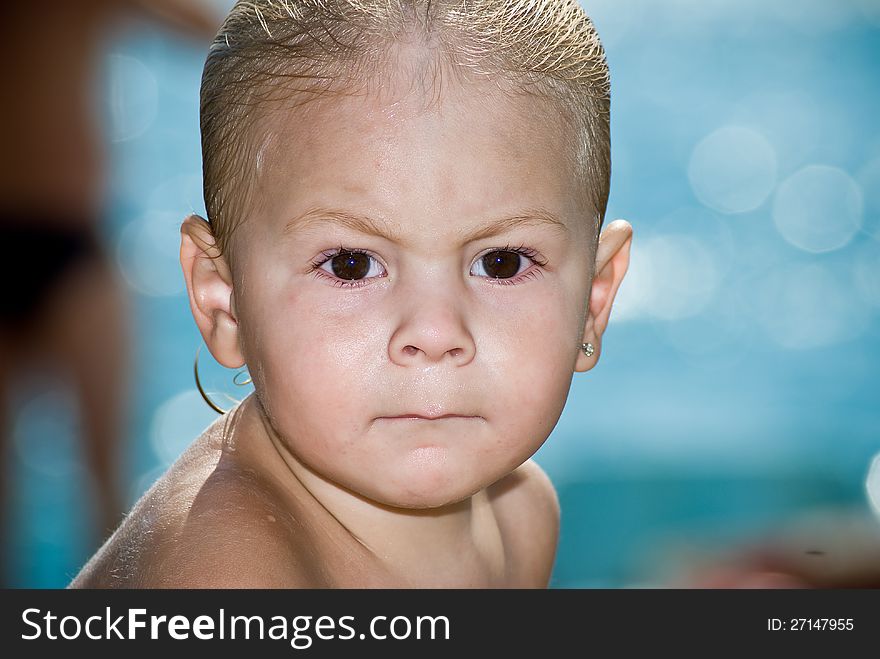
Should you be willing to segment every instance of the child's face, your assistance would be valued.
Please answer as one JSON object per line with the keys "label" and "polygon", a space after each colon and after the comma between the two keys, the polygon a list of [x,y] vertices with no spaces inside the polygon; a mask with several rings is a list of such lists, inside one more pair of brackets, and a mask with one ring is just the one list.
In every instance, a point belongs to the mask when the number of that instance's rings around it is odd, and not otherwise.
{"label": "child's face", "polygon": [[[418,92],[397,101],[337,96],[325,104],[267,118],[263,126],[270,137],[258,158],[257,207],[233,237],[235,312],[239,321],[241,347],[269,420],[293,454],[325,479],[378,502],[401,507],[433,507],[460,500],[505,476],[535,452],[550,434],[564,406],[584,329],[593,254],[594,219],[582,200],[567,160],[569,134],[550,119],[543,101],[491,99],[491,87],[465,89],[444,86],[441,106],[426,111]],[[563,226],[537,221],[516,223],[492,236],[468,238],[503,218],[533,215],[538,208],[559,219]],[[375,225],[397,234],[393,239],[359,231],[366,221],[333,221],[347,216],[370,217]],[[402,415],[462,415],[435,420],[392,418]],[[340,247],[364,253],[333,258]],[[534,260],[511,251],[523,248]]]}

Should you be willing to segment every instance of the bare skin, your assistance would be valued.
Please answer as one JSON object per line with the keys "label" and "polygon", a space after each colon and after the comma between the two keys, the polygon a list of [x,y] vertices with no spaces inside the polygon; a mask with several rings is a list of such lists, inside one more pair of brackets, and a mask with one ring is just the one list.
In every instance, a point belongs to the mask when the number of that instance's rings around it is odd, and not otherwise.
{"label": "bare skin", "polygon": [[[0,12],[0,58],[13,64],[5,69],[11,101],[0,105],[0,222],[47,222],[61,229],[72,226],[97,230],[105,194],[105,156],[93,103],[96,66],[100,49],[111,28],[125,17],[145,16],[208,44],[219,24],[219,17],[198,3],[181,0],[82,0],[58,3],[5,3]],[[111,260],[101,252],[71,267],[50,291],[37,311],[21,328],[0,327],[0,420],[9,421],[4,394],[14,383],[11,379],[36,362],[49,363],[68,379],[79,401],[85,458],[98,493],[97,532],[100,541],[117,525],[126,504],[119,482],[119,457],[125,412],[128,342],[126,296]],[[5,453],[9,426],[0,427],[0,456]],[[5,510],[7,498],[0,491],[0,510]],[[0,584],[5,564],[0,550]]]}
{"label": "bare skin", "polygon": [[[412,555],[407,562],[390,562],[351,533],[294,478],[267,436],[256,399],[249,397],[235,410],[214,423],[146,494],[117,531],[70,585],[75,588],[228,587],[307,588],[443,587],[547,587],[558,538],[559,511],[555,491],[546,476],[532,460],[497,483],[448,511],[422,513],[427,519],[462,513],[470,519],[471,535],[466,545],[436,547],[432,555]],[[522,528],[531,529],[528,538],[517,532]],[[248,441],[235,441],[245,435]]]}

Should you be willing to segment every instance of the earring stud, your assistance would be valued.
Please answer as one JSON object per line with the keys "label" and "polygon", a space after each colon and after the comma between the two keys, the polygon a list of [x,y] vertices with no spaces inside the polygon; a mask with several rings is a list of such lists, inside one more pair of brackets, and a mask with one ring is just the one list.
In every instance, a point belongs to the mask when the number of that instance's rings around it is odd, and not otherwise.
{"label": "earring stud", "polygon": [[594,346],[590,343],[581,343],[581,349],[587,357],[591,357],[595,351]]}

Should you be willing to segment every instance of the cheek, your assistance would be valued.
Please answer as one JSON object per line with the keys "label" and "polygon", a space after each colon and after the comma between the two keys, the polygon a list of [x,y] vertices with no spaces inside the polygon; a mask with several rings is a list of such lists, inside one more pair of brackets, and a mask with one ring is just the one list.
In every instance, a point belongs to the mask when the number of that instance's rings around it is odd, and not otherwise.
{"label": "cheek", "polygon": [[541,294],[518,305],[508,307],[498,317],[505,321],[497,323],[494,333],[496,340],[490,339],[492,353],[488,360],[491,367],[490,379],[497,394],[494,398],[493,412],[497,421],[504,424],[509,436],[526,434],[533,440],[543,441],[553,428],[563,409],[572,378],[577,352],[577,326],[579,310],[571,305],[570,296],[561,288],[543,288]]}
{"label": "cheek", "polygon": [[370,415],[370,390],[361,383],[375,381],[377,367],[375,355],[380,354],[377,342],[382,333],[371,330],[363,312],[327,304],[326,296],[319,301],[310,299],[308,293],[291,288],[275,295],[266,287],[258,298],[253,298],[255,313],[248,316],[252,325],[246,336],[248,362],[262,401],[278,430],[284,433],[295,427],[314,437],[329,437],[328,428],[332,426],[334,435],[342,437],[351,436]]}

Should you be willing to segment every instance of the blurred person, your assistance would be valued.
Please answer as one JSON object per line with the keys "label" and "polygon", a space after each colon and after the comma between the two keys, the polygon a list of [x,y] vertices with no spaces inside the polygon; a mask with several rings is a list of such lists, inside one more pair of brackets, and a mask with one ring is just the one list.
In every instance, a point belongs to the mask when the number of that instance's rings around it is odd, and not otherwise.
{"label": "blurred person", "polygon": [[776,529],[721,553],[708,553],[694,558],[688,566],[679,566],[678,574],[669,585],[681,588],[814,588],[829,589],[880,588],[880,525],[877,518],[855,509],[833,509],[806,512],[778,524]]}
{"label": "blurred person", "polygon": [[[59,371],[75,391],[79,408],[85,457],[97,491],[101,538],[118,523],[126,504],[119,480],[119,460],[126,402],[128,332],[124,289],[100,238],[105,192],[105,156],[95,104],[95,80],[103,44],[126,19],[147,18],[209,44],[221,20],[214,9],[193,0],[77,0],[73,2],[4,2],[0,11],[0,57],[6,64],[6,101],[0,107],[0,243],[5,251],[0,270],[4,292],[0,302],[0,470],[0,527],[5,531],[8,491],[5,460],[13,415],[8,408],[8,395],[24,371],[41,363]],[[0,542],[0,584],[6,580],[5,542]]]}
{"label": "blurred person", "polygon": [[610,83],[605,55],[591,21],[575,1],[263,0],[236,4],[211,49],[202,79],[201,120],[207,220],[191,215],[182,225],[181,262],[194,318],[211,353],[226,368],[248,367],[256,391],[204,431],[140,500],[119,528],[72,582],[72,587],[547,587],[555,557],[560,509],[553,484],[531,457],[548,437],[562,412],[574,375],[596,366],[616,293],[627,269],[633,228],[622,219],[603,226],[610,181]]}

